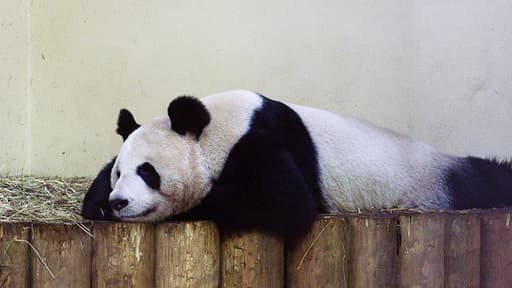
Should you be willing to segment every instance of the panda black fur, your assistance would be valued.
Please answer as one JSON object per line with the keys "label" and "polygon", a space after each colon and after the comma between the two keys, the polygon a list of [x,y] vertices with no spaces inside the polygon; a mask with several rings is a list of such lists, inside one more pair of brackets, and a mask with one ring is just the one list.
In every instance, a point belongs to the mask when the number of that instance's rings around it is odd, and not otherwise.
{"label": "panda black fur", "polygon": [[102,220],[114,220],[112,210],[109,203],[108,198],[112,190],[110,181],[112,168],[115,162],[115,158],[106,164],[98,174],[90,186],[85,196],[83,203],[81,214],[85,219]]}
{"label": "panda black fur", "polygon": [[[306,231],[319,213],[336,213],[342,211],[373,208],[382,209],[397,207],[427,209],[460,209],[496,207],[512,204],[512,168],[510,164],[470,157],[462,158],[439,153],[431,147],[384,129],[377,128],[365,122],[341,116],[322,110],[280,103],[249,91],[231,91],[205,97],[200,100],[190,97],[180,97],[171,102],[168,109],[168,117],[160,118],[140,127],[127,110],[121,111],[117,131],[125,140],[115,163],[101,171],[97,179],[109,176],[112,190],[109,197],[113,216],[123,221],[156,221],[169,218],[182,219],[212,219],[225,231],[260,228],[288,237],[299,235]],[[93,183],[84,202],[84,216],[90,215],[91,199],[105,198],[104,187],[95,187]],[[89,194],[100,195],[93,198]]]}

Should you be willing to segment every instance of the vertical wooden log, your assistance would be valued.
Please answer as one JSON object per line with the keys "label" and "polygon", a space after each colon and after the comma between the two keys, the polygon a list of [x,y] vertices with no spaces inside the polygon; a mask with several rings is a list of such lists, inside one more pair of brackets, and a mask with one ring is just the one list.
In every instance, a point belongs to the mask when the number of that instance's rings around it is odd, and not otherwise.
{"label": "vertical wooden log", "polygon": [[444,283],[444,218],[442,214],[425,213],[427,214],[407,214],[399,216],[400,234],[399,259],[399,272],[398,287],[443,287]]}
{"label": "vertical wooden log", "polygon": [[480,219],[478,215],[467,213],[451,213],[446,216],[445,231],[445,288],[472,287],[479,287],[480,283]]}
{"label": "vertical wooden log", "polygon": [[287,271],[287,287],[347,287],[348,275],[348,255],[350,248],[349,241],[348,226],[345,218],[325,217],[316,221],[308,234],[304,238],[291,242],[287,250],[287,263],[286,267]]}
{"label": "vertical wooden log", "polygon": [[92,245],[92,237],[76,225],[34,224],[31,242],[34,249],[31,254],[31,261],[32,265],[31,274],[33,288],[71,287],[84,288],[90,288]]}
{"label": "vertical wooden log", "polygon": [[22,223],[2,223],[0,226],[0,287],[13,288],[22,288],[29,287],[29,246],[28,244],[30,232],[30,224]]}
{"label": "vertical wooden log", "polygon": [[284,287],[284,245],[283,240],[279,237],[259,231],[248,231],[241,233],[235,233],[228,235],[223,235],[221,247],[222,258],[221,279],[223,288],[250,287],[256,288],[261,287]]}
{"label": "vertical wooden log", "polygon": [[120,287],[154,287],[155,282],[154,275],[155,260],[154,237],[154,228],[153,224],[131,223],[95,222],[93,229],[95,237],[93,247],[92,276],[92,287],[106,287],[111,288]]}
{"label": "vertical wooden log", "polygon": [[395,287],[397,270],[396,272],[397,236],[396,218],[390,214],[385,215],[378,215],[354,217],[349,218],[350,230],[352,239],[351,246],[351,255],[349,263],[349,286],[355,288],[359,287],[363,288],[372,287]]}
{"label": "vertical wooden log", "polygon": [[218,230],[214,223],[205,221],[193,222],[163,223],[158,225],[156,229],[156,270],[155,275],[156,287],[219,287],[220,281],[220,243]]}
{"label": "vertical wooden log", "polygon": [[482,214],[481,221],[481,272],[481,287],[497,288],[506,287],[511,287],[512,283],[512,225],[511,216],[512,212],[500,209],[495,211],[487,211]]}

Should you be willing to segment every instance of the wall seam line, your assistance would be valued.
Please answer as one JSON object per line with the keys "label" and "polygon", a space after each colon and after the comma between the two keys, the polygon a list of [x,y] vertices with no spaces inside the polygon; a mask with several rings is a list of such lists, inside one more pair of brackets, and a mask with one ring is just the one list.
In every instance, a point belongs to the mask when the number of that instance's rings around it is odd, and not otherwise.
{"label": "wall seam line", "polygon": [[26,103],[27,115],[26,138],[27,143],[26,152],[26,174],[32,174],[32,103],[33,93],[32,80],[33,76],[32,65],[32,25],[31,21],[32,11],[32,0],[27,0],[26,16],[27,18],[27,80]]}

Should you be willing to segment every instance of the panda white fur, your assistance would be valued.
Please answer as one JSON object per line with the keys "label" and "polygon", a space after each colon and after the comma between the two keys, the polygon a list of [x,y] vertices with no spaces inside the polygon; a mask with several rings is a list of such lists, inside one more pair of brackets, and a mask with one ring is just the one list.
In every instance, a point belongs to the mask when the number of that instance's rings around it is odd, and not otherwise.
{"label": "panda white fur", "polygon": [[[183,219],[214,219],[222,230],[230,231],[260,227],[287,237],[304,233],[319,213],[334,213],[374,208],[383,209],[396,207],[426,209],[450,209],[486,208],[508,205],[512,202],[512,168],[510,164],[470,157],[463,158],[451,156],[438,152],[430,146],[359,120],[341,116],[322,110],[277,102],[250,91],[230,91],[208,96],[201,99],[185,96],[174,99],[168,107],[168,116],[156,119],[139,127],[129,111],[122,109],[118,123],[118,132],[125,140],[117,157],[98,177],[110,173],[111,193],[90,189],[88,193],[104,200],[108,197],[113,217],[122,221],[157,221],[170,218]],[[88,218],[92,208],[85,209],[85,200],[83,214]]]}

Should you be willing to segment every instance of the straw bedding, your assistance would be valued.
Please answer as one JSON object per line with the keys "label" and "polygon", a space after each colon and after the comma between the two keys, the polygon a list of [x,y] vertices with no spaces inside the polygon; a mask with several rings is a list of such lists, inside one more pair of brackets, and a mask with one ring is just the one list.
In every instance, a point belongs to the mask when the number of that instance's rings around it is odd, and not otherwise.
{"label": "straw bedding", "polygon": [[80,211],[84,195],[93,179],[83,177],[77,178],[43,177],[23,176],[9,176],[7,177],[0,177],[0,221],[5,222],[15,222],[19,221],[28,222],[61,223],[75,223],[81,221]]}

